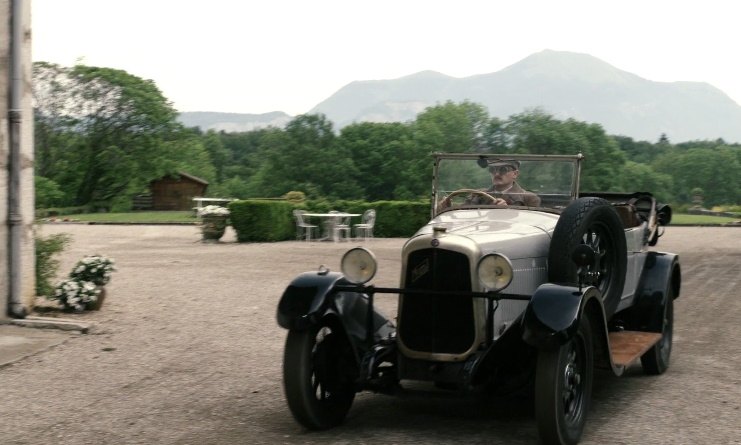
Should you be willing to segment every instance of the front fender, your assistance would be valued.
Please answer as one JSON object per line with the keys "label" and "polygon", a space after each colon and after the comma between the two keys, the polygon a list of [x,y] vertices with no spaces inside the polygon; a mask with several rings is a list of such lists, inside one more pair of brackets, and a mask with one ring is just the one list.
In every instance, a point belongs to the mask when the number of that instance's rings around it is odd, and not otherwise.
{"label": "front fender", "polygon": [[296,277],[285,290],[278,304],[277,315],[278,324],[285,329],[294,330],[305,330],[316,324],[325,316],[335,317],[340,321],[349,340],[353,346],[358,360],[369,348],[372,343],[389,336],[394,332],[393,323],[372,307],[372,327],[369,335],[368,312],[370,303],[367,295],[360,292],[336,291],[336,286],[350,284],[341,273],[331,272],[324,273],[306,272]]}
{"label": "front fender", "polygon": [[576,287],[547,283],[540,286],[533,295],[525,311],[522,322],[523,331],[522,338],[526,343],[539,348],[549,348],[564,344],[576,333],[583,308],[589,304],[591,300],[595,300],[602,309],[601,319],[604,326],[604,313],[599,292],[594,286],[587,287],[580,290]]}
{"label": "front fender", "polygon": [[676,299],[679,295],[681,286],[681,270],[678,255],[652,251],[648,253],[636,292],[636,298],[631,308],[626,311],[626,328],[643,331],[661,332],[664,314],[663,308],[668,298]]}
{"label": "front fender", "polygon": [[347,284],[341,273],[333,272],[306,272],[297,276],[289,285],[284,292],[279,302],[277,312],[277,322],[283,328],[291,330],[303,330],[309,328],[324,316],[331,302],[330,295],[334,286],[338,283]]}

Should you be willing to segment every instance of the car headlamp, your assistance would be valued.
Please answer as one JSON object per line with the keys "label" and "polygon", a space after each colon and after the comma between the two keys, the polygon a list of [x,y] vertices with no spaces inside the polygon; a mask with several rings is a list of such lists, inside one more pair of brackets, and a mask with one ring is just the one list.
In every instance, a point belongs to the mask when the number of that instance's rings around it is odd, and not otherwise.
{"label": "car headlamp", "polygon": [[511,283],[513,276],[512,264],[508,258],[500,254],[493,253],[486,255],[479,260],[477,267],[477,271],[479,279],[486,289],[497,291],[505,288]]}
{"label": "car headlamp", "polygon": [[347,251],[343,256],[341,262],[341,270],[347,280],[355,284],[363,284],[371,280],[374,276],[377,270],[377,263],[374,255],[368,250],[362,247],[357,247]]}

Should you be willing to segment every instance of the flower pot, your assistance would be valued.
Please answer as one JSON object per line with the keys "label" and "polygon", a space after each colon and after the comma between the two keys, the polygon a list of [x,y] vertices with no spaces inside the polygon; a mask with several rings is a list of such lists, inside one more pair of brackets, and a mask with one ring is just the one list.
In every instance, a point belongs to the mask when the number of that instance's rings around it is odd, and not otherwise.
{"label": "flower pot", "polygon": [[227,216],[215,215],[208,216],[203,216],[201,228],[202,234],[202,240],[205,242],[218,242],[220,238],[224,235],[227,224]]}
{"label": "flower pot", "polygon": [[105,286],[98,286],[99,292],[97,298],[95,302],[91,302],[86,304],[86,310],[100,310],[103,304],[104,300],[106,296],[106,290]]}

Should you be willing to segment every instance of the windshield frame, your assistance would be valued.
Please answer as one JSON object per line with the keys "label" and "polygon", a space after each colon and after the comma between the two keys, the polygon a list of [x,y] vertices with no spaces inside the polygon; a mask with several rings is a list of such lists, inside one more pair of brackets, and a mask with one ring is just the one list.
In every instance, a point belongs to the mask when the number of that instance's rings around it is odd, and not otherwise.
{"label": "windshield frame", "polygon": [[[431,214],[433,217],[437,214],[447,210],[466,208],[492,207],[493,208],[502,206],[484,205],[472,205],[451,207],[443,209],[439,208],[442,199],[440,183],[440,163],[449,160],[468,160],[482,162],[486,163],[488,160],[499,159],[511,159],[521,161],[537,161],[546,162],[550,161],[559,162],[570,162],[574,164],[570,190],[570,200],[572,201],[578,198],[581,166],[584,156],[580,153],[573,155],[535,155],[513,154],[479,153],[433,153],[433,171],[431,201]],[[544,209],[549,211],[560,210],[559,208],[547,207],[539,207],[539,209]]]}

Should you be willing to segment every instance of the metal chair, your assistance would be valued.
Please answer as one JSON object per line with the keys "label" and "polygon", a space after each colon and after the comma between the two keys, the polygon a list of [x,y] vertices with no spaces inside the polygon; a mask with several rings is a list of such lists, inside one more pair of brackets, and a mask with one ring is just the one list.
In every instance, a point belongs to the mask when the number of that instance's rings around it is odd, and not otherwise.
{"label": "metal chair", "polygon": [[362,232],[364,240],[368,240],[369,238],[373,238],[373,231],[375,222],[376,214],[375,209],[369,209],[364,212],[360,223],[354,225],[355,229],[355,235],[359,238]]}
{"label": "metal chair", "polygon": [[296,209],[292,211],[296,220],[297,230],[297,239],[304,238],[306,242],[311,240],[312,233],[314,229],[318,228],[318,226],[306,223],[303,218],[305,211]]}
{"label": "metal chair", "polygon": [[[333,241],[337,242],[343,239],[342,235],[344,232],[344,239],[349,241],[351,237],[350,217],[344,217],[338,216],[331,219],[331,230]],[[336,214],[341,212],[334,211],[330,211],[329,214]]]}

